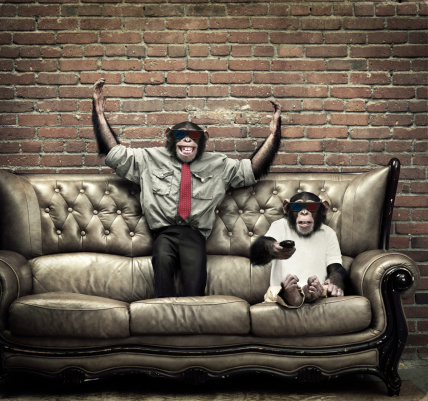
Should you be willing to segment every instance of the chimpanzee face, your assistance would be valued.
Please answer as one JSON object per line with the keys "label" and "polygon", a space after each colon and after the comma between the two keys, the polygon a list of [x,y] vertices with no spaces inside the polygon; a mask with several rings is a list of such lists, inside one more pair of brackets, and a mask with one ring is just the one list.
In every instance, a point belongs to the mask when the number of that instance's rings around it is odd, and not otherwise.
{"label": "chimpanzee face", "polygon": [[177,129],[175,127],[166,129],[167,142],[166,146],[169,151],[176,156],[179,161],[183,163],[190,163],[200,157],[204,151],[208,137],[208,133],[199,128],[197,129],[191,129],[194,127],[185,127]]}
{"label": "chimpanzee face", "polygon": [[296,231],[299,236],[308,237],[318,230],[325,219],[328,208],[329,210],[329,205],[327,201],[322,202],[317,196],[311,193],[303,192],[303,193],[293,196],[290,201],[286,199],[283,204],[284,211],[288,220],[290,227]]}

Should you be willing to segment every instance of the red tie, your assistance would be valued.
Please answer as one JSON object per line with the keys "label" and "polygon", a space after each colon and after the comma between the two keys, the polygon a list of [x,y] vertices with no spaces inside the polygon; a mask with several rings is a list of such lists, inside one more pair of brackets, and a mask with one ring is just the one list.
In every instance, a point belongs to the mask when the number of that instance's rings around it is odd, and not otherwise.
{"label": "red tie", "polygon": [[181,174],[181,179],[179,199],[178,209],[178,213],[184,220],[188,218],[190,214],[191,206],[191,181],[190,166],[186,163],[182,163]]}

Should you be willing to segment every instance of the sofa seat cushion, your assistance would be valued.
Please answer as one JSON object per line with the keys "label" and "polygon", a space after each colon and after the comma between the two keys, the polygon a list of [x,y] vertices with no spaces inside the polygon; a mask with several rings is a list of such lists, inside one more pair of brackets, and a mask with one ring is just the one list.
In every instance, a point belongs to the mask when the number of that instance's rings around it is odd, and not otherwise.
{"label": "sofa seat cushion", "polygon": [[250,321],[249,304],[240,298],[232,296],[205,296],[201,297],[162,298],[137,301],[130,305],[131,320],[130,329],[132,335],[159,334],[228,334],[241,335],[250,333]]}
{"label": "sofa seat cushion", "polygon": [[257,336],[266,337],[305,336],[309,337],[320,336],[327,336],[351,333],[366,329],[370,325],[371,319],[371,305],[367,298],[359,296],[346,296],[344,297],[336,297],[326,298],[318,300],[313,303],[306,303],[301,308],[293,309],[284,307],[275,303],[262,303],[251,306],[251,313],[252,333]]}
{"label": "sofa seat cushion", "polygon": [[12,303],[9,313],[9,322],[11,332],[16,335],[27,336],[65,337],[92,338],[123,338],[129,336],[129,304],[124,302],[101,297],[65,292],[51,292],[49,293],[30,295],[19,298]]}

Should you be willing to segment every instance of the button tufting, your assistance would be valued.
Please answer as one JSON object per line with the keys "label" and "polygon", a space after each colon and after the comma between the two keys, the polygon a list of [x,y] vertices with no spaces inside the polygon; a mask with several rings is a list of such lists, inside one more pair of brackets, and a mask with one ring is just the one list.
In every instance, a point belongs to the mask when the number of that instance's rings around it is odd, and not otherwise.
{"label": "button tufting", "polygon": [[255,194],[256,196],[256,192],[254,191],[250,194],[254,196]]}
{"label": "button tufting", "polygon": [[332,209],[333,212],[337,212],[339,210],[335,207],[333,208]]}
{"label": "button tufting", "polygon": [[130,232],[130,236],[133,237],[135,236],[135,233],[134,232]]}
{"label": "button tufting", "polygon": [[94,215],[97,215],[98,213],[97,209],[96,211],[95,209],[93,212]]}
{"label": "button tufting", "polygon": [[48,213],[50,212],[50,208],[45,208],[45,212]]}
{"label": "button tufting", "polygon": [[81,236],[85,236],[86,234],[86,232],[85,231],[81,231]]}
{"label": "button tufting", "polygon": [[278,193],[277,189],[276,191],[275,189],[273,192],[274,195],[277,195]]}
{"label": "button tufting", "polygon": [[73,211],[73,209],[71,208],[66,209],[68,210],[68,212],[72,213]]}
{"label": "button tufting", "polygon": [[59,193],[60,192],[59,188],[55,188],[55,192]]}
{"label": "button tufting", "polygon": [[254,234],[253,232],[249,232],[248,234],[251,238]]}
{"label": "button tufting", "polygon": [[231,232],[229,232],[228,235],[230,237],[234,234]]}
{"label": "button tufting", "polygon": [[120,215],[122,214],[122,211],[121,210],[117,210],[117,214]]}
{"label": "button tufting", "polygon": [[327,189],[323,188],[322,187],[321,192],[325,192],[326,190]]}
{"label": "button tufting", "polygon": [[105,230],[104,233],[105,235],[109,235],[110,234],[109,230]]}
{"label": "button tufting", "polygon": [[215,211],[216,214],[219,214],[219,210],[217,208]]}
{"label": "button tufting", "polygon": [[261,209],[260,212],[262,214],[266,213],[265,212],[265,210]]}
{"label": "button tufting", "polygon": [[302,189],[298,189],[297,192],[300,193],[304,191]]}
{"label": "button tufting", "polygon": [[105,194],[108,195],[110,194],[110,191],[106,190],[108,191],[105,191]]}
{"label": "button tufting", "polygon": [[80,189],[80,191],[79,192],[83,194],[85,191],[84,189]]}
{"label": "button tufting", "polygon": [[57,230],[56,233],[59,235],[62,233],[61,230]]}
{"label": "button tufting", "polygon": [[241,210],[238,211],[239,214],[243,214],[243,211]]}
{"label": "button tufting", "polygon": [[131,195],[135,195],[137,193],[135,191],[131,191]]}

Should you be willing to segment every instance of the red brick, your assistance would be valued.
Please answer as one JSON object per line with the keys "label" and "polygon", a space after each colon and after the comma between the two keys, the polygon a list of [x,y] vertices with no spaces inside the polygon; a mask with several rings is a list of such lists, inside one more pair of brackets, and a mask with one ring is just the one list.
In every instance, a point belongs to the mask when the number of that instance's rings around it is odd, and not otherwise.
{"label": "red brick", "polygon": [[151,97],[169,97],[182,98],[186,97],[186,87],[182,86],[147,86],[145,89],[145,95]]}
{"label": "red brick", "polygon": [[50,71],[56,71],[57,67],[56,61],[54,60],[16,60],[15,63],[15,67],[17,71],[29,71],[33,72]]}
{"label": "red brick", "polygon": [[66,155],[62,154],[60,155],[42,155],[40,159],[40,166],[54,167],[55,166],[61,167],[68,166],[80,166],[82,163],[82,155]]}
{"label": "red brick", "polygon": [[363,153],[369,151],[370,141],[344,140],[324,140],[324,148],[326,152],[345,153]]}
{"label": "red brick", "polygon": [[348,75],[345,73],[307,73],[306,77],[307,83],[318,84],[343,84],[348,83]]}
{"label": "red brick", "polygon": [[192,31],[187,33],[186,38],[186,42],[189,43],[225,43],[227,40],[227,33],[222,33],[224,32],[218,33],[219,32],[211,33],[213,32],[208,33],[206,32]]}
{"label": "red brick", "polygon": [[212,29],[242,29],[249,28],[250,24],[250,21],[248,17],[245,17],[241,18],[210,18],[209,23],[209,27]]}
{"label": "red brick", "polygon": [[334,125],[355,125],[357,126],[368,125],[369,121],[368,116],[367,114],[349,114],[351,113],[343,114],[338,114],[332,113],[330,117],[330,123]]}
{"label": "red brick", "polygon": [[374,71],[406,71],[410,70],[410,61],[406,60],[369,60],[369,68],[367,69]]}
{"label": "red brick", "polygon": [[188,88],[188,96],[191,97],[226,97],[228,96],[229,88],[226,86],[210,86],[212,85],[206,86],[201,86],[193,85]]}
{"label": "red brick", "polygon": [[278,57],[283,58],[289,58],[293,57],[295,58],[299,58],[303,57],[303,46],[279,45],[278,50]]}
{"label": "red brick", "polygon": [[14,17],[16,18],[0,18],[0,25],[4,31],[34,31],[36,27],[35,24],[35,20],[32,18],[20,18]]}
{"label": "red brick", "polygon": [[136,6],[123,5],[118,5],[113,6],[109,5],[104,5],[103,15],[107,17],[144,17],[144,7]]}
{"label": "red brick", "polygon": [[0,138],[1,140],[12,139],[16,140],[19,139],[30,139],[34,138],[35,134],[35,130],[34,128],[12,127],[0,127]]}
{"label": "red brick", "polygon": [[359,73],[352,73],[350,79],[350,83],[353,84],[379,85],[385,85],[390,84],[390,75],[386,72],[376,72],[368,73],[363,72]]}
{"label": "red brick", "polygon": [[231,89],[231,96],[238,97],[256,98],[271,97],[271,86],[263,86],[251,85],[249,86],[245,85],[241,85],[237,86],[232,84]]}
{"label": "red brick", "polygon": [[273,46],[263,45],[256,45],[254,48],[254,56],[257,57],[273,57],[274,53],[274,48]]}
{"label": "red brick", "polygon": [[0,155],[0,165],[5,166],[33,166],[38,164],[39,156],[35,155],[32,155],[26,154],[24,155]]}
{"label": "red brick", "polygon": [[384,126],[408,126],[412,125],[413,121],[413,117],[410,115],[388,114],[382,114],[380,115],[373,115],[372,118],[372,125],[377,126],[381,125]]}
{"label": "red brick", "polygon": [[348,134],[348,131],[347,127],[308,127],[307,130],[307,137],[310,138],[347,138]]}
{"label": "red brick", "polygon": [[341,28],[342,24],[342,20],[339,18],[329,17],[331,18],[325,18],[319,17],[317,18],[305,18],[301,20],[301,26],[303,30],[325,31],[326,30],[337,30]]}
{"label": "red brick", "polygon": [[41,142],[37,141],[23,141],[22,140],[21,145],[22,152],[27,153],[37,153],[41,152]]}
{"label": "red brick", "polygon": [[[144,63],[144,68],[148,71],[174,71],[184,70],[185,68],[185,61],[183,60],[164,60],[150,59],[146,59]],[[189,62],[190,64],[190,59]]]}
{"label": "red brick", "polygon": [[324,163],[324,155],[316,154],[302,154],[304,155],[300,155],[300,164],[303,165],[323,165]]}
{"label": "red brick", "polygon": [[[128,60],[116,59],[112,60],[104,59],[101,63],[101,67],[103,70],[116,71],[116,70],[120,71],[129,70],[136,70],[138,71],[142,69],[142,61],[138,60]],[[98,68],[94,68],[92,69],[96,69]]]}
{"label": "red brick", "polygon": [[77,111],[77,102],[73,100],[48,100],[50,101],[46,101],[38,102],[37,105],[36,109],[41,112],[62,111]]}
{"label": "red brick", "polygon": [[[138,44],[141,43],[141,33],[137,32],[101,32],[100,37],[100,43],[121,43],[119,44],[128,43],[134,43]],[[97,41],[96,39],[89,43],[96,43]]]}
{"label": "red brick", "polygon": [[166,57],[167,53],[167,46],[165,45],[159,46],[161,45],[150,45],[148,48],[147,53],[149,57]]}
{"label": "red brick", "polygon": [[324,60],[291,60],[287,61],[277,60],[272,60],[272,71],[324,71],[325,69]]}
{"label": "red brick", "polygon": [[330,89],[330,93],[332,97],[343,98],[347,99],[352,98],[350,99],[357,98],[370,98],[371,96],[371,89],[368,87],[357,87],[347,86],[345,87],[333,87]]}
{"label": "red brick", "polygon": [[192,73],[170,72],[167,76],[167,83],[172,84],[208,84],[208,73],[202,73],[200,72],[196,73]]}
{"label": "red brick", "polygon": [[324,86],[311,86],[277,86],[273,88],[273,93],[275,97],[297,97],[301,98],[308,97],[314,98],[312,97],[326,98],[328,95],[328,88]]}
{"label": "red brick", "polygon": [[144,35],[144,42],[147,43],[167,44],[172,43],[184,43],[184,34],[181,32],[145,32]]}
{"label": "red brick", "polygon": [[40,138],[62,138],[66,139],[73,138],[77,138],[77,131],[75,128],[59,127],[42,127],[37,130],[37,136]]}
{"label": "red brick", "polygon": [[189,48],[189,56],[192,57],[207,57],[209,53],[209,49],[207,45],[190,45]]}
{"label": "red brick", "polygon": [[184,6],[180,5],[171,5],[164,4],[160,5],[149,5],[145,6],[145,16],[148,17],[155,17],[176,16],[183,16],[184,14]]}
{"label": "red brick", "polygon": [[25,114],[21,114],[18,118],[18,122],[20,126],[45,126],[58,125],[59,121],[58,122],[58,117],[55,115],[37,115]]}
{"label": "red brick", "polygon": [[399,46],[394,46],[393,51],[393,57],[406,57],[410,58],[419,57],[421,58],[426,57],[427,53],[426,45],[401,45]]}
{"label": "red brick", "polygon": [[387,30],[393,30],[395,29],[400,30],[409,30],[428,29],[428,23],[426,18],[404,18],[399,17],[395,18],[387,18]]}
{"label": "red brick", "polygon": [[140,84],[161,84],[165,82],[165,80],[164,73],[160,72],[147,73],[143,72],[134,72],[136,73],[130,72],[126,72],[124,81],[125,83]]}
{"label": "red brick", "polygon": [[147,120],[147,124],[156,126],[163,125],[172,126],[178,123],[185,121],[187,121],[188,114],[186,113],[161,113],[159,114],[156,113],[148,115]]}
{"label": "red brick", "polygon": [[390,129],[388,128],[379,128],[366,127],[362,128],[354,128],[350,130],[351,138],[360,139],[389,139],[391,136]]}
{"label": "red brick", "polygon": [[226,6],[219,4],[191,4],[186,7],[186,15],[199,17],[202,16],[214,16],[225,15],[226,11]]}
{"label": "red brick", "polygon": [[[80,75],[80,82],[83,84],[94,84],[98,79],[103,78],[106,80],[106,84],[108,85],[113,84],[119,84],[122,82],[122,78],[121,73],[109,73],[89,72],[81,72]],[[109,85],[105,88],[106,92],[109,88]],[[126,77],[127,73],[125,73]]]}
{"label": "red brick", "polygon": [[281,44],[282,43],[286,44],[287,43],[294,44],[298,43],[303,44],[323,44],[323,38],[321,33],[316,33],[298,32],[294,33],[282,32],[271,32],[271,43]]}
{"label": "red brick", "polygon": [[83,30],[113,30],[121,28],[121,19],[117,18],[82,18],[80,21],[80,29]]}
{"label": "red brick", "polygon": [[77,30],[78,26],[78,20],[75,18],[41,18],[38,22],[38,29],[41,30]]}
{"label": "red brick", "polygon": [[[227,60],[217,59],[212,59],[206,58],[208,59],[188,59],[188,64],[187,68],[190,70],[210,70],[212,71],[227,70]],[[183,68],[184,70],[184,65]]]}
{"label": "red brick", "polygon": [[232,43],[252,43],[250,44],[259,43],[268,43],[268,33],[266,32],[230,32],[229,35],[229,42]]}
{"label": "red brick", "polygon": [[356,18],[344,18],[343,24],[345,29],[354,30],[380,30],[384,28],[384,22],[383,18],[365,18],[360,17]]}
{"label": "red brick", "polygon": [[373,97],[375,98],[398,99],[410,99],[415,97],[415,92],[413,88],[399,87],[393,87],[391,88],[375,88],[373,91]]}
{"label": "red brick", "polygon": [[224,72],[226,73],[220,72],[216,72],[211,74],[211,83],[216,84],[223,83],[221,84],[230,83],[240,83],[238,84],[250,83],[252,79],[251,77],[251,73],[238,73]]}
{"label": "red brick", "polygon": [[199,30],[208,28],[208,18],[197,18],[199,19],[191,18],[171,18],[167,20],[167,28],[171,30]]}
{"label": "red brick", "polygon": [[[0,104],[0,112],[5,113],[19,113],[32,112],[34,108],[33,103],[32,101],[21,101],[11,100],[9,101],[1,101]],[[13,99],[13,93],[10,97],[10,99]]]}
{"label": "red brick", "polygon": [[[98,38],[97,33],[89,33],[69,32],[59,32],[57,35],[57,43],[60,44],[66,44],[64,43],[73,44],[92,44],[97,42]],[[115,34],[118,35],[118,33]]]}

